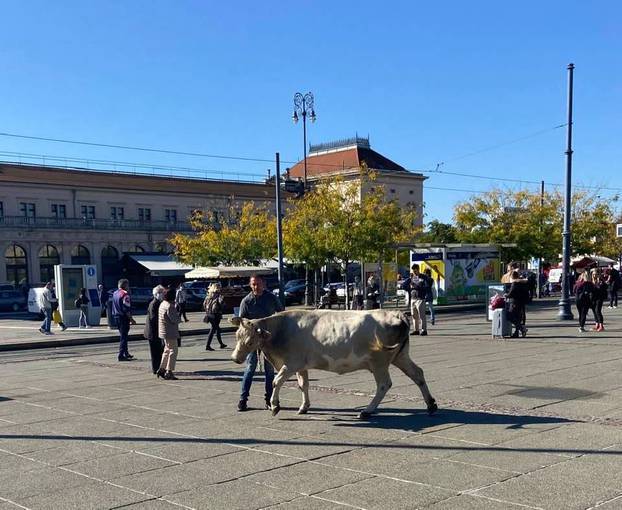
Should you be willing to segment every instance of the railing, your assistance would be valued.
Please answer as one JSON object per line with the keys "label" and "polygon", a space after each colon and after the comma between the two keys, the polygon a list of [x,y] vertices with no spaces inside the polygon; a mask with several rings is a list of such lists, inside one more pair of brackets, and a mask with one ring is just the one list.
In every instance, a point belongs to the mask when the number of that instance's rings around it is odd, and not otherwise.
{"label": "railing", "polygon": [[17,216],[0,216],[0,228],[48,229],[94,230],[125,230],[148,231],[186,232],[193,230],[188,222],[149,221],[131,220],[95,219],[79,218],[31,217]]}

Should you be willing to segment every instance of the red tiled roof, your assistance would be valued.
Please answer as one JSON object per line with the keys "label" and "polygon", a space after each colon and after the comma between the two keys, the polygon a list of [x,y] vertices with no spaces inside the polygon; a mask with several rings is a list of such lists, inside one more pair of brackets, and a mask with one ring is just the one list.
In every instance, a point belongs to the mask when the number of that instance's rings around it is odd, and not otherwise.
{"label": "red tiled roof", "polygon": [[[307,156],[307,177],[311,177],[338,172],[344,170],[358,169],[364,162],[370,169],[400,172],[408,172],[405,168],[369,148],[363,147],[351,147],[341,150],[331,151]],[[304,159],[290,168],[290,177],[295,178],[304,177]]]}

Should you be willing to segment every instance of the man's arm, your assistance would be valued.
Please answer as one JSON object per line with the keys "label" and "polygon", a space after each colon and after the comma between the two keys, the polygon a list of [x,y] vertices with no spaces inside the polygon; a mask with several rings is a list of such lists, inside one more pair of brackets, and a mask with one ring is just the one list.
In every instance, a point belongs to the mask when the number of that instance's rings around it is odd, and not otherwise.
{"label": "man's arm", "polygon": [[247,318],[248,312],[247,300],[245,296],[240,303],[239,317],[242,318]]}

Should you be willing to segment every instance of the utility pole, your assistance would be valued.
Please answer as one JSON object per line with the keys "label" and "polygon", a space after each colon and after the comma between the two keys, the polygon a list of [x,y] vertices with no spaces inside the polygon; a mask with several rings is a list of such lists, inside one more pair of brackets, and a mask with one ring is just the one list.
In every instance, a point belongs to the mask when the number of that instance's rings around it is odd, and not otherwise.
{"label": "utility pole", "polygon": [[568,98],[567,109],[568,113],[567,132],[566,169],[565,195],[564,210],[563,243],[562,274],[562,292],[558,307],[559,305],[558,320],[573,320],[573,316],[570,303],[570,264],[571,242],[571,201],[572,179],[572,130],[573,122],[572,118],[573,108],[573,78],[574,64],[570,63],[567,68],[568,70]]}
{"label": "utility pole", "polygon": [[282,233],[282,217],[281,204],[280,181],[280,155],[277,151],[276,156],[275,184],[276,186],[276,207],[277,229],[278,276],[279,298],[284,308],[285,306],[285,299],[283,285],[283,256]]}
{"label": "utility pole", "polygon": [[[540,298],[542,297],[541,278],[543,271],[542,265],[543,263],[542,254],[540,250],[538,261],[537,286],[537,297]],[[544,198],[545,188],[544,190],[545,183],[543,179],[541,182],[540,205],[540,223],[539,227],[540,239],[542,242],[542,236],[543,230],[542,226],[543,220],[542,213],[544,205]]]}

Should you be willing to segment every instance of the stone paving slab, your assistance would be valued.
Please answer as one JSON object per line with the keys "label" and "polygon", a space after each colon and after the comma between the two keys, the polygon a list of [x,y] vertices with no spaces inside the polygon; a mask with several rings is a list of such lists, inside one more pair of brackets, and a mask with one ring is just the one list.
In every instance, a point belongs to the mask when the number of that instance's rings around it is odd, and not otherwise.
{"label": "stone paving slab", "polygon": [[29,508],[264,508],[293,509],[398,508],[472,509],[553,508],[622,508],[622,316],[621,311],[606,311],[607,335],[579,334],[574,325],[559,324],[547,317],[556,311],[543,309],[528,313],[530,336],[517,340],[491,340],[489,326],[478,316],[441,316],[427,338],[414,338],[410,352],[423,369],[441,409],[434,417],[427,416],[418,388],[402,375],[392,371],[394,385],[376,415],[367,421],[357,420],[357,410],[369,403],[374,390],[373,378],[365,372],[339,376],[318,371],[311,372],[311,410],[307,416],[296,415],[301,396],[292,380],[282,391],[283,411],[275,418],[263,409],[262,374],[257,375],[247,414],[236,411],[242,367],[227,360],[231,350],[205,352],[203,338],[186,338],[179,353],[178,381],[157,381],[150,372],[146,342],[134,342],[135,363],[116,364],[114,347],[72,348],[0,354],[3,376],[0,386],[0,505]]}

